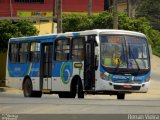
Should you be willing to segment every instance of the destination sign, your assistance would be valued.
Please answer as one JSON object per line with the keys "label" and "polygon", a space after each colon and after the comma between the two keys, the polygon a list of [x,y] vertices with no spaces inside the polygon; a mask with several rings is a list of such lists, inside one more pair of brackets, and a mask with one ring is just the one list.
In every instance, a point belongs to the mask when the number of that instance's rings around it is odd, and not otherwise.
{"label": "destination sign", "polygon": [[108,42],[115,43],[122,43],[122,38],[118,37],[109,37],[108,40]]}

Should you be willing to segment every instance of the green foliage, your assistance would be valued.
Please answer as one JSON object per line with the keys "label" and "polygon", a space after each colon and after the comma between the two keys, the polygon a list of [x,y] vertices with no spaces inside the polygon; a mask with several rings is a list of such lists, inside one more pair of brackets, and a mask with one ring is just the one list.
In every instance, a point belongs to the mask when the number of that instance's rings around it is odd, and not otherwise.
{"label": "green foliage", "polygon": [[7,50],[8,42],[9,39],[13,37],[17,37],[28,36],[37,35],[38,31],[37,30],[32,24],[31,22],[26,20],[22,20],[17,22],[15,22],[8,20],[0,20],[0,35],[1,33],[0,38],[0,52],[3,52]]}
{"label": "green foliage", "polygon": [[[98,15],[93,15],[95,16],[90,17],[83,15],[71,15],[63,16],[63,32],[76,31],[81,31],[91,29],[112,29],[113,27],[113,20],[112,13],[105,12]],[[149,22],[148,22],[146,18],[142,17],[141,17],[137,19],[128,17],[126,14],[122,13],[120,13],[119,16],[119,29],[121,29],[133,31],[141,32],[145,34],[147,36],[148,40],[152,47],[153,48],[157,51],[157,49],[160,45],[160,34],[158,30],[153,29]],[[160,51],[159,52],[160,54]]]}
{"label": "green foliage", "polygon": [[84,30],[89,29],[91,29],[92,23],[92,17],[87,17],[83,15],[78,15],[74,14],[72,15],[64,15],[63,18],[63,32],[76,31]]}
{"label": "green foliage", "polygon": [[156,49],[153,49],[153,54],[159,57],[160,57],[160,48]]}
{"label": "green foliage", "polygon": [[38,32],[35,26],[32,25],[34,24],[30,21],[24,20],[22,20],[20,21],[15,24],[18,28],[19,31],[21,32],[22,36],[31,36],[39,34],[38,33]]}
{"label": "green foliage", "polygon": [[100,14],[96,16],[95,16],[92,23],[94,23],[92,25],[93,27],[91,28],[96,29],[112,29],[113,27],[113,23],[112,22],[113,18],[111,13],[107,12],[104,12]]}
{"label": "green foliage", "polygon": [[159,30],[160,30],[160,24],[159,20],[160,16],[160,0],[142,0],[138,2],[140,3],[139,4],[137,9],[136,10],[136,17],[145,17],[150,22],[154,29]]}
{"label": "green foliage", "polygon": [[[153,53],[159,56],[160,56],[160,32],[159,34],[160,28],[160,24],[159,20],[160,16],[160,0],[141,0],[139,4],[137,9],[136,10],[136,16],[137,18],[141,17],[145,17],[153,27],[154,29],[151,28],[144,32],[147,34],[149,40],[152,45],[153,51]],[[159,31],[156,31],[157,29]],[[154,30],[155,28],[156,30]]]}
{"label": "green foliage", "polygon": [[135,31],[143,33],[147,36],[148,40],[151,45],[151,46],[155,48],[155,47],[160,46],[160,36],[159,31],[153,29],[152,27],[147,20],[147,19],[144,18],[144,17],[136,19],[131,18],[124,14],[120,14],[119,17],[119,29],[123,29],[128,30]]}
{"label": "green foliage", "polygon": [[68,15],[64,15],[63,18],[63,32],[76,31],[80,31],[94,29],[111,29],[113,25],[112,22],[112,14],[107,12],[105,12],[98,15],[95,15],[90,17],[83,15],[74,14]]}

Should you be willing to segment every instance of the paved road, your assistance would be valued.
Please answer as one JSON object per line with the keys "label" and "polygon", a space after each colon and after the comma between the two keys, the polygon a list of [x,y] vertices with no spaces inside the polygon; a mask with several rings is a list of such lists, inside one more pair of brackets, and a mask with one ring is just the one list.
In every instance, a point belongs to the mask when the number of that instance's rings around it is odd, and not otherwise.
{"label": "paved road", "polygon": [[154,56],[152,58],[152,79],[150,89],[148,93],[138,94],[131,94],[127,95],[125,100],[116,100],[116,96],[93,95],[89,95],[85,96],[85,99],[59,99],[57,95],[43,95],[42,99],[36,98],[24,98],[21,93],[21,91],[16,91],[12,90],[12,92],[8,91],[9,92],[1,92],[0,95],[0,113],[5,113],[28,114],[32,113],[33,114],[129,114],[133,113],[144,114],[148,113],[157,114],[155,113],[160,114],[160,60],[158,57]]}
{"label": "paved road", "polygon": [[52,113],[61,114],[114,114],[112,113],[121,114],[140,113],[160,113],[160,100],[125,100],[107,99],[93,98],[79,99],[59,99],[57,96],[53,95],[44,95],[41,99],[35,98],[25,98],[24,100],[23,96],[17,95],[1,95],[0,104],[0,113],[16,113],[21,114],[25,113],[30,114],[30,113],[39,114],[43,114],[41,113],[48,114],[54,114]]}

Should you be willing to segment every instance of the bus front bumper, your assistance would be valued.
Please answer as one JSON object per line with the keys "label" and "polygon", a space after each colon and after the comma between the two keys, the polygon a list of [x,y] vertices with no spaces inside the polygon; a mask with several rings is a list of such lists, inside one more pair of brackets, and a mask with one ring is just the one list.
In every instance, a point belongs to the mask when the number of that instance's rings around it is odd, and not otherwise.
{"label": "bus front bumper", "polygon": [[96,90],[104,90],[105,92],[105,90],[109,91],[107,90],[112,91],[124,91],[134,93],[146,93],[148,91],[149,85],[150,82],[146,82],[139,84],[135,83],[137,84],[133,83],[135,84],[127,83],[113,83],[115,82],[101,80],[100,84],[96,85],[99,86]]}

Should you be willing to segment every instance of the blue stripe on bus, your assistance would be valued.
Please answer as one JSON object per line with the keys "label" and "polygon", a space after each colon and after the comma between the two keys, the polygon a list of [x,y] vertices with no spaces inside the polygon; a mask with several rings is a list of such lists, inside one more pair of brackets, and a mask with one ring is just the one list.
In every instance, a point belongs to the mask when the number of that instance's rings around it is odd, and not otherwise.
{"label": "blue stripe on bus", "polygon": [[[140,81],[138,82],[141,83],[143,82],[150,76],[151,72],[148,72],[147,74],[139,76],[131,76],[127,75],[129,76],[125,75],[115,75],[109,74],[109,76],[113,76],[111,78],[112,82],[116,82],[122,80],[123,80],[123,83],[125,83],[129,82],[132,78],[130,77],[134,77],[134,81],[138,81],[136,82]],[[102,67],[101,65],[100,70],[100,72],[105,73],[106,72]]]}
{"label": "blue stripe on bus", "polygon": [[30,70],[30,65],[32,64],[28,63],[22,64],[17,63],[11,64],[13,63],[8,62],[8,70],[10,77],[23,77],[28,74],[28,73]]}

